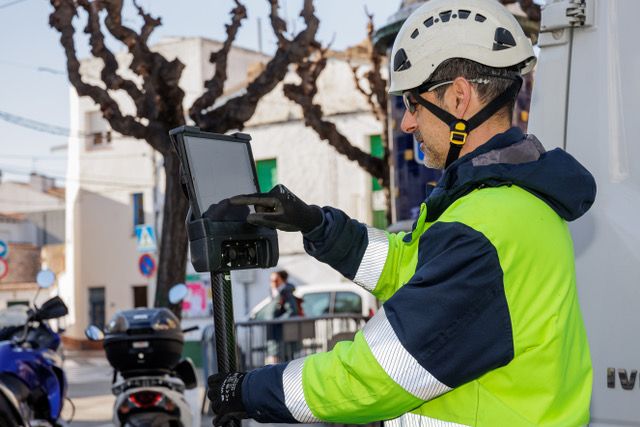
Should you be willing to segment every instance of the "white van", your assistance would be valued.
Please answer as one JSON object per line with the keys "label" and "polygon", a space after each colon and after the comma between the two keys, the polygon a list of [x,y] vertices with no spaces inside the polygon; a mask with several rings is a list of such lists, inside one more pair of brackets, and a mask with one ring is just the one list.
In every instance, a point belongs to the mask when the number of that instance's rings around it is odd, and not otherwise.
{"label": "white van", "polygon": [[594,175],[597,185],[597,196],[594,204],[585,216],[570,224],[575,248],[578,291],[590,346],[593,369],[593,389],[590,427],[640,426],[640,342],[638,338],[640,289],[640,161],[640,146],[638,139],[640,132],[640,67],[638,20],[640,16],[640,0],[548,0],[542,12],[542,33],[539,39],[540,52],[535,78],[528,131],[536,135],[548,151],[558,145],[574,156]]}
{"label": "white van", "polygon": [[[351,282],[334,282],[330,283],[307,284],[296,286],[295,295],[303,299],[302,307],[305,317],[313,317],[337,314],[359,314],[366,317],[371,317],[377,311],[378,303],[376,299],[370,292]],[[249,320],[272,320],[277,299],[267,297],[256,305],[249,313]]]}

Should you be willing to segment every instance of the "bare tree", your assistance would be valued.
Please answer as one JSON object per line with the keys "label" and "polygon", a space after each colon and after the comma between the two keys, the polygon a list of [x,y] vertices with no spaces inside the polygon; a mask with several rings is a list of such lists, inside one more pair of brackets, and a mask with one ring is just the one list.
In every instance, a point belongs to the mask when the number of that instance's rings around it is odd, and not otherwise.
{"label": "bare tree", "polygon": [[[66,57],[69,80],[79,95],[91,98],[99,107],[112,129],[121,134],[145,141],[163,156],[166,181],[155,304],[159,306],[168,306],[168,288],[185,279],[187,239],[184,221],[187,213],[188,203],[182,192],[179,177],[179,160],[171,145],[168,135],[168,130],[186,123],[186,116],[183,107],[184,92],[178,85],[184,66],[178,59],[169,60],[159,53],[151,50],[148,44],[151,33],[161,24],[161,20],[147,13],[134,1],[137,12],[144,22],[138,31],[123,24],[123,0],[50,0],[53,10],[48,21],[58,32]],[[270,0],[272,26],[278,41],[277,51],[261,72],[248,86],[242,95],[230,99],[221,105],[216,105],[226,81],[228,56],[239,28],[247,15],[246,6],[235,0],[235,6],[231,12],[231,23],[226,26],[227,37],[220,49],[211,55],[210,62],[215,65],[214,75],[205,84],[204,92],[189,109],[189,117],[202,129],[221,133],[234,129],[241,129],[254,113],[259,100],[273,89],[284,77],[290,64],[301,63],[318,45],[315,38],[319,23],[314,13],[313,0],[305,0],[301,14],[307,27],[291,38],[286,37],[286,24],[278,15],[278,0]],[[92,55],[102,61],[103,65],[100,76],[101,85],[87,83],[81,74],[74,39],[75,30],[73,19],[82,11],[89,17],[84,32],[88,34]],[[117,72],[118,62],[113,52],[105,44],[105,31],[125,46],[132,59],[129,67],[139,82],[123,77]],[[112,91],[124,91],[132,100],[136,108],[135,116],[124,114],[112,96]]]}
{"label": "bare tree", "polygon": [[[324,118],[324,114],[321,106],[312,100],[317,93],[317,79],[326,66],[328,49],[318,48],[315,53],[297,66],[297,73],[301,80],[298,85],[288,84],[284,86],[284,92],[287,97],[298,104],[302,108],[305,124],[313,130],[339,153],[356,163],[378,181],[385,192],[387,203],[387,216],[389,223],[391,214],[390,203],[390,165],[389,138],[387,81],[382,75],[382,70],[384,58],[382,54],[374,49],[372,41],[374,32],[373,15],[367,13],[369,19],[368,24],[368,38],[367,51],[368,59],[367,70],[361,75],[361,66],[352,66],[355,86],[366,98],[372,111],[383,126],[381,138],[383,147],[383,156],[379,158],[372,155],[355,146],[346,136],[339,131],[334,123]],[[363,85],[363,78],[368,83]]]}

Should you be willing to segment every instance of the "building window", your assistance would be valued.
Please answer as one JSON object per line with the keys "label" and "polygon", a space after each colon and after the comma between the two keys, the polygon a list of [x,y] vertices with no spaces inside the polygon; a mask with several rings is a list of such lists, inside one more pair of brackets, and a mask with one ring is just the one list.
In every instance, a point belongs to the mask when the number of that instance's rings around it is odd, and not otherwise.
{"label": "building window", "polygon": [[143,193],[132,193],[133,219],[133,230],[135,234],[135,226],[145,224],[145,219]]}
{"label": "building window", "polygon": [[276,159],[266,159],[264,160],[259,160],[256,162],[256,166],[260,191],[263,192],[267,192],[271,190],[277,183],[277,164]]}
{"label": "building window", "polygon": [[[384,229],[388,226],[386,210],[387,208],[383,189],[377,179],[372,177],[372,205],[373,227],[377,228]],[[382,144],[382,140],[380,135],[372,135],[370,138],[370,152],[373,157],[379,158],[383,158],[384,154],[384,148]]]}
{"label": "building window", "polygon": [[140,285],[138,286],[132,286],[133,296],[133,307],[136,308],[141,307],[145,308],[148,307],[147,290],[147,285]]}
{"label": "building window", "polygon": [[107,122],[103,117],[101,111],[87,112],[88,144],[88,148],[97,148],[110,146],[112,139],[112,135]]}
{"label": "building window", "polygon": [[105,323],[105,287],[93,287],[88,289],[89,291],[89,318],[90,324],[94,325],[100,328],[100,329],[104,329]]}

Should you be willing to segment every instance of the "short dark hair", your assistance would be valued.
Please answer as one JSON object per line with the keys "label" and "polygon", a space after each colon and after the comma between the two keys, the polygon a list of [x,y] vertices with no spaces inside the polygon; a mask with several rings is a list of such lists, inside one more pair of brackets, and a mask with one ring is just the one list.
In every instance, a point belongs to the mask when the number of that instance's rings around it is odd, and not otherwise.
{"label": "short dark hair", "polygon": [[[473,83],[481,101],[487,103],[499,96],[509,88],[518,74],[514,68],[495,68],[487,66],[471,60],[459,58],[453,58],[445,61],[439,65],[429,78],[429,82],[452,80],[458,77],[462,77],[469,80],[482,78],[488,80],[488,83],[479,84]],[[506,118],[511,119],[513,112],[517,96],[496,113],[496,115],[506,115]],[[442,100],[448,87],[445,85],[434,90],[438,99]],[[487,77],[489,76],[499,76],[497,77]]]}
{"label": "short dark hair", "polygon": [[286,282],[289,276],[288,272],[285,270],[280,270],[275,272],[282,280]]}

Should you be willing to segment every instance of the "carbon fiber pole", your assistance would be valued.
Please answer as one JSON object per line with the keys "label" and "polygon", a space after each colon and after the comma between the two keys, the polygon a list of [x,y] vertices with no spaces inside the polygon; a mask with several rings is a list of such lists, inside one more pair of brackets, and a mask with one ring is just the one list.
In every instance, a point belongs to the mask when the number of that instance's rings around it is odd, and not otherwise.
{"label": "carbon fiber pole", "polygon": [[235,325],[234,323],[232,294],[230,278],[225,277],[230,274],[227,272],[223,273],[211,273],[211,280],[214,324],[215,328],[215,342],[217,355],[218,371],[221,373],[233,372],[237,370],[236,361]]}
{"label": "carbon fiber pole", "polygon": [[[218,373],[227,373],[237,371],[236,356],[235,324],[234,322],[232,293],[230,276],[230,272],[218,273],[211,272],[211,282],[214,326],[215,330],[215,351],[217,355]],[[240,427],[240,421],[234,419],[226,423],[226,427]]]}

